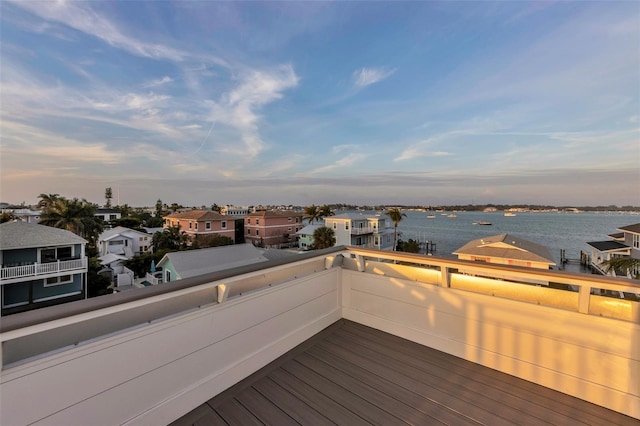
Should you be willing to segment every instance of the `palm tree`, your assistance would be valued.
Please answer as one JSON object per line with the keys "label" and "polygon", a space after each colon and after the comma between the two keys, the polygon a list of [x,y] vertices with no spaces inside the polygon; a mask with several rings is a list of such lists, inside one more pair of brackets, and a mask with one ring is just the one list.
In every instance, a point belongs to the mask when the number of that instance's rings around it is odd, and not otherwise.
{"label": "palm tree", "polygon": [[640,270],[640,259],[628,257],[615,257],[601,263],[604,268],[604,271],[608,273],[612,269],[615,271],[623,271],[627,274],[635,272],[637,278],[640,273],[636,272],[638,271]]}
{"label": "palm tree", "polygon": [[80,200],[76,198],[69,200],[63,197],[57,197],[50,206],[44,209],[40,220],[40,224],[68,230],[90,241],[102,231],[103,226],[101,222],[95,215],[95,206],[84,199]]}
{"label": "palm tree", "polygon": [[387,210],[385,214],[393,221],[394,225],[394,234],[393,251],[396,251],[397,234],[397,230],[398,224],[402,221],[403,217],[406,217],[406,214],[402,213],[399,208],[392,208]]}
{"label": "palm tree", "polygon": [[332,247],[336,244],[336,239],[334,230],[325,226],[323,226],[316,229],[313,234],[314,242],[314,249],[322,249]]}
{"label": "palm tree", "polygon": [[304,209],[304,217],[308,219],[310,225],[311,224],[316,220],[319,220],[321,217],[321,211],[317,206],[313,205],[312,206],[306,207]]}
{"label": "palm tree", "polygon": [[41,193],[39,196],[40,200],[37,205],[38,208],[46,210],[47,209],[51,207],[55,202],[57,200],[60,198],[60,195],[56,193],[57,194],[47,194]]}
{"label": "palm tree", "polygon": [[335,215],[335,214],[328,205],[327,206],[326,204],[319,208],[320,216],[319,218],[325,218],[330,217]]}

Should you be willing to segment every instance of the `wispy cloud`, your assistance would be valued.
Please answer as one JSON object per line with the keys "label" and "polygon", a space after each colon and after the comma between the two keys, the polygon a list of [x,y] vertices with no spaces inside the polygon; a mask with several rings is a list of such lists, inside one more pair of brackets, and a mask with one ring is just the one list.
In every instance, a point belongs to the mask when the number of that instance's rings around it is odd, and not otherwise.
{"label": "wispy cloud", "polygon": [[387,78],[393,74],[397,69],[379,68],[368,68],[364,67],[353,72],[354,83],[356,87],[362,88],[379,82]]}
{"label": "wispy cloud", "polygon": [[166,84],[174,82],[174,79],[168,76],[167,76],[162,77],[162,78],[149,81],[149,82],[143,85],[144,88],[151,88],[165,85]]}

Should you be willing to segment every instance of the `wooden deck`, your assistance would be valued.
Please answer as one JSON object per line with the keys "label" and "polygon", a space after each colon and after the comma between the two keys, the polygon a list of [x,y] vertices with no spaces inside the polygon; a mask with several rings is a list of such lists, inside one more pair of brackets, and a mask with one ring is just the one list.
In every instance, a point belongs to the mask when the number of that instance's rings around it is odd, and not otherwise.
{"label": "wooden deck", "polygon": [[419,425],[537,425],[541,424],[640,425],[638,420],[567,395],[355,323],[341,320],[254,374],[176,421],[172,425],[359,425],[377,424],[382,425],[410,424]]}

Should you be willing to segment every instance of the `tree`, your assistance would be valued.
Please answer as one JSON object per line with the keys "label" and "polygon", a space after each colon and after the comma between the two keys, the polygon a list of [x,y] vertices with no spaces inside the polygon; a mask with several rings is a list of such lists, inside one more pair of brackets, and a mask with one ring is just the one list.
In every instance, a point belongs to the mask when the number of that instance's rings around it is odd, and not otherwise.
{"label": "tree", "polygon": [[636,279],[640,277],[640,259],[628,257],[614,257],[609,260],[602,263],[602,265],[607,273],[612,269],[615,271],[621,271],[624,275],[631,274],[635,274]]}
{"label": "tree", "polygon": [[211,210],[214,212],[221,213],[222,208],[215,203],[211,206]]}
{"label": "tree", "polygon": [[12,221],[18,218],[14,215],[15,214],[9,212],[5,212],[5,213],[0,214],[0,223],[3,223]]}
{"label": "tree", "polygon": [[336,244],[336,239],[334,230],[325,226],[323,226],[316,229],[313,234],[314,242],[314,249],[322,249],[332,247]]}
{"label": "tree", "polygon": [[316,220],[319,220],[321,216],[321,211],[317,206],[313,205],[304,208],[304,217],[308,219],[310,225],[311,224]]}
{"label": "tree", "polygon": [[43,193],[39,195],[40,200],[37,205],[37,207],[44,210],[45,209],[49,208],[53,205],[56,200],[60,198],[60,195],[56,193],[57,194],[45,194]]}
{"label": "tree", "polygon": [[406,217],[406,214],[401,212],[400,208],[392,208],[387,210],[385,214],[393,221],[394,225],[394,235],[393,250],[396,251],[397,234],[397,230],[398,224],[402,221],[403,217]]}
{"label": "tree", "polygon": [[164,214],[163,203],[161,199],[158,199],[155,205],[155,217],[160,217],[160,219],[163,215]]}
{"label": "tree", "polygon": [[188,238],[184,232],[181,232],[179,226],[172,226],[167,228],[166,228],[161,232],[155,232],[152,238],[154,251],[162,250],[175,251],[186,249]]}
{"label": "tree", "polygon": [[419,253],[420,251],[420,246],[419,242],[411,238],[406,242],[401,239],[398,240],[397,246],[397,250],[399,251],[411,253]]}
{"label": "tree", "polygon": [[102,221],[95,216],[95,205],[89,202],[84,199],[80,200],[76,198],[69,200],[63,197],[59,197],[48,207],[44,209],[40,220],[40,224],[68,230],[86,239],[94,244],[97,237],[103,228]]}
{"label": "tree", "polygon": [[191,248],[194,249],[216,247],[227,245],[233,245],[234,241],[229,237],[223,236],[216,234],[206,234],[202,235],[196,235],[192,242]]}
{"label": "tree", "polygon": [[330,217],[335,215],[335,214],[328,205],[327,206],[326,204],[319,208],[320,214],[320,218],[325,218]]}
{"label": "tree", "polygon": [[107,208],[111,208],[112,204],[111,203],[111,199],[113,198],[112,189],[111,187],[107,187],[105,190],[105,200],[106,198],[105,207]]}

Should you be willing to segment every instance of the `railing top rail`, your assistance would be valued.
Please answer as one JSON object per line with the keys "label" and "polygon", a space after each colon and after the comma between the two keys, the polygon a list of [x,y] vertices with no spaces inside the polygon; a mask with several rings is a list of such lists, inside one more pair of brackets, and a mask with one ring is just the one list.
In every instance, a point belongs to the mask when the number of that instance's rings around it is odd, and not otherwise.
{"label": "railing top rail", "polygon": [[197,286],[215,281],[223,280],[227,278],[271,268],[303,261],[343,251],[345,246],[339,246],[322,250],[318,250],[299,254],[295,256],[227,269],[202,275],[195,277],[187,278],[160,285],[135,289],[128,291],[89,299],[76,301],[6,316],[0,322],[0,333],[11,331],[68,317],[140,300]]}

